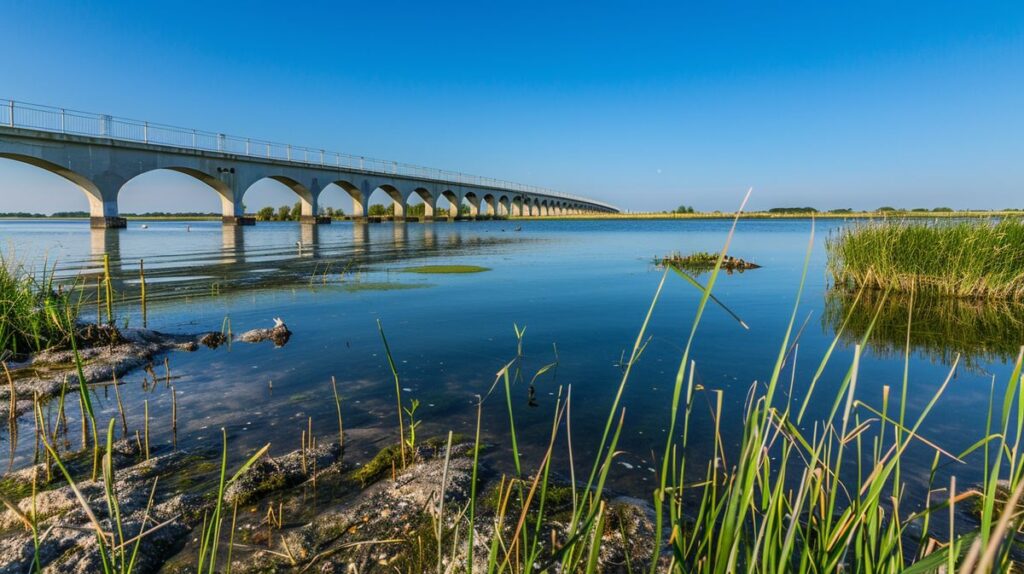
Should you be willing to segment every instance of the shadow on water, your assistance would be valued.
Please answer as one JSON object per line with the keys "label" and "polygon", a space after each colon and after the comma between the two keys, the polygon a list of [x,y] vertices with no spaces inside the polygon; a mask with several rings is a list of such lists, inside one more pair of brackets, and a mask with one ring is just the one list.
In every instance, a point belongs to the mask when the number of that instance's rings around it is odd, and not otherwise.
{"label": "shadow on water", "polygon": [[949,366],[959,353],[962,365],[971,370],[984,370],[984,365],[994,363],[1008,364],[1014,361],[1024,340],[1024,304],[1001,301],[984,301],[935,296],[916,295],[912,302],[909,294],[891,293],[887,297],[879,290],[865,290],[856,308],[852,308],[857,294],[843,289],[831,289],[826,292],[822,323],[825,332],[836,333],[849,315],[849,321],[841,337],[842,342],[852,345],[859,342],[867,331],[877,309],[878,318],[869,338],[867,348],[878,356],[885,358],[901,357],[906,347],[908,317],[911,322],[909,343],[913,351],[934,362]]}

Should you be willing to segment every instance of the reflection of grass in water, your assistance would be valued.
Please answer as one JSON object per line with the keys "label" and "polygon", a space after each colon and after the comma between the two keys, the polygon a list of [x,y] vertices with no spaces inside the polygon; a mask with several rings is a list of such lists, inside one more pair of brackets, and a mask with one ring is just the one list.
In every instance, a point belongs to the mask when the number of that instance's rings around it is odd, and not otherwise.
{"label": "reflection of grass in water", "polygon": [[400,271],[411,273],[430,274],[457,274],[476,273],[489,271],[489,268],[472,265],[424,265],[426,266],[408,267],[400,269]]}
{"label": "reflection of grass in water", "polygon": [[[985,301],[923,295],[914,297],[911,321],[910,345],[917,351],[942,364],[950,364],[957,354],[961,355],[961,363],[968,367],[976,367],[983,362],[1005,362],[1014,360],[1024,340],[1024,305],[1003,301]],[[834,289],[827,292],[823,323],[827,329],[838,330],[849,314],[850,318],[841,339],[850,345],[859,342],[871,323],[874,312],[882,306],[867,345],[880,356],[895,357],[904,354],[907,337],[907,323],[911,300],[907,294],[891,293],[885,299],[882,291],[866,290],[854,312],[850,313],[856,294],[840,289]]]}

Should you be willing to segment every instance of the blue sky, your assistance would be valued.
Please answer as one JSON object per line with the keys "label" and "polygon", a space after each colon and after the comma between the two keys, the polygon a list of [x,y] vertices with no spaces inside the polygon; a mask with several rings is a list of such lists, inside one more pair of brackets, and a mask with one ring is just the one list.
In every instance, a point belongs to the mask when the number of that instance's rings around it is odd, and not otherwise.
{"label": "blue sky", "polygon": [[[897,206],[1024,207],[1024,5],[1018,1],[930,2],[549,2],[359,3],[71,2],[5,1],[0,20],[0,97],[398,160],[535,184],[606,200],[630,210],[661,210],[688,203],[702,210],[733,210],[748,186],[754,186],[753,208],[806,204],[821,208]],[[85,209],[79,192],[48,175],[0,160],[0,211]],[[214,194],[185,180],[152,173],[128,184],[121,197],[122,211],[174,210],[186,203],[204,211],[220,209]],[[291,202],[290,192],[265,184],[245,196],[248,207]]]}

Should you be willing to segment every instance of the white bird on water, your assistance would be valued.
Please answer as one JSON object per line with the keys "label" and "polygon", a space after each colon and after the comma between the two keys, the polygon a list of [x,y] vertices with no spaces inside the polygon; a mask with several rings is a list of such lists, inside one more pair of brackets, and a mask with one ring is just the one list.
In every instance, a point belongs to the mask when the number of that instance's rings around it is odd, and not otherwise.
{"label": "white bird on water", "polygon": [[141,227],[143,229],[148,229],[148,225],[146,224],[142,224]]}

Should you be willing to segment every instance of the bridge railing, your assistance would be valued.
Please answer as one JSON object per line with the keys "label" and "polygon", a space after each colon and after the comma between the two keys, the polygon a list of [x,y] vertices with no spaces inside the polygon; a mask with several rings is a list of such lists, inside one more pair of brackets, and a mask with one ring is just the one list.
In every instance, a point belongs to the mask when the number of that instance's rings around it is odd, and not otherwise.
{"label": "bridge railing", "polygon": [[0,99],[0,125],[59,133],[90,136],[198,150],[222,152],[238,155],[317,166],[443,181],[516,192],[530,193],[601,206],[613,210],[618,209],[609,204],[540,187],[399,162],[273,142],[259,139],[238,137],[225,134],[128,119],[113,116]]}

